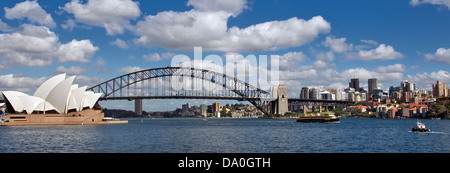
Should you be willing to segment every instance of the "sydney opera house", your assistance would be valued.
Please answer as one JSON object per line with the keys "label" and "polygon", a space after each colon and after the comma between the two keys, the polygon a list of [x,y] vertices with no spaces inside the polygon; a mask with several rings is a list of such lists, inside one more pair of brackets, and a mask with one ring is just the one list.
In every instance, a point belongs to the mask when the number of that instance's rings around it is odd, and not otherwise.
{"label": "sydney opera house", "polygon": [[66,78],[66,74],[61,74],[50,78],[41,85],[35,92],[33,96],[17,91],[3,91],[2,94],[6,108],[4,116],[1,120],[1,125],[87,125],[107,124],[116,123],[127,123],[127,121],[108,121],[104,118],[104,114],[97,102],[103,93],[95,93],[91,91],[86,91],[86,86],[80,87],[76,84],[72,84],[76,76],[73,76]]}

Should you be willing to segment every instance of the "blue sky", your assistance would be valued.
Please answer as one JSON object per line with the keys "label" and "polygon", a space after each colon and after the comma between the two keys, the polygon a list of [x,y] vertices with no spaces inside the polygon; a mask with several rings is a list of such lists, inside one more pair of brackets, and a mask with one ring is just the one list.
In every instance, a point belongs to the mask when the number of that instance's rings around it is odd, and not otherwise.
{"label": "blue sky", "polygon": [[[164,1],[143,1],[129,0],[49,1],[1,1],[0,18],[0,90],[19,90],[30,94],[48,77],[63,72],[77,76],[75,83],[91,86],[106,80],[134,70],[170,66],[172,55],[185,54],[192,57],[194,46],[203,46],[203,55],[216,54],[225,57],[226,54],[237,53],[244,55],[280,55],[280,69],[283,75],[280,82],[288,86],[289,97],[297,97],[301,87],[308,86],[324,88],[347,88],[351,76],[360,77],[361,85],[367,87],[367,78],[379,78],[379,87],[386,89],[393,85],[397,86],[403,80],[413,81],[418,88],[430,90],[431,84],[441,79],[444,83],[450,83],[449,67],[450,59],[450,0],[355,0],[339,1],[333,0],[275,1],[234,0],[224,1],[186,0]],[[212,101],[164,100],[169,104],[161,109],[170,109],[181,106],[182,102],[207,103]],[[105,103],[106,107],[133,109],[129,102]],[[156,109],[156,106],[143,107],[148,110]],[[148,100],[148,106],[156,102]]]}

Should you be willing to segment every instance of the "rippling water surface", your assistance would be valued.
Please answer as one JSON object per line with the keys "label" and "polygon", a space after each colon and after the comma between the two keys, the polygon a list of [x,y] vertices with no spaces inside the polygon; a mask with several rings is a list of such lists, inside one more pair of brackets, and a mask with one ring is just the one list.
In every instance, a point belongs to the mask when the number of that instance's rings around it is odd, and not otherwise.
{"label": "rippling water surface", "polygon": [[341,118],[341,122],[332,124],[310,123],[298,123],[293,119],[218,119],[214,118],[204,119],[142,119],[130,119],[128,124],[92,126],[41,126],[19,127],[0,127],[0,153],[63,152],[102,153],[108,152],[143,153],[159,153],[163,152],[178,153],[192,152],[223,153],[233,152],[244,153],[377,153],[450,153],[450,120],[422,120],[434,133],[415,133],[409,131],[416,124],[416,119],[381,119],[359,118]]}

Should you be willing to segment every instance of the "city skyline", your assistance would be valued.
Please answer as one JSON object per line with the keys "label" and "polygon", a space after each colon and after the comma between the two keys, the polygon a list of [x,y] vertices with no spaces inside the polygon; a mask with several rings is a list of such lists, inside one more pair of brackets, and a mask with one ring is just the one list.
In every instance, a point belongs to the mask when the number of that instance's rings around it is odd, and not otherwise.
{"label": "city skyline", "polygon": [[[298,97],[302,87],[315,87],[325,89],[347,88],[351,78],[359,78],[359,86],[368,89],[368,78],[378,78],[378,86],[386,92],[390,86],[398,86],[403,81],[407,80],[416,84],[416,88],[430,90],[437,80],[450,84],[449,66],[450,62],[450,24],[446,21],[450,20],[450,1],[418,0],[386,1],[292,1],[248,1],[244,0],[216,1],[193,0],[173,1],[92,0],[86,1],[2,1],[0,12],[0,44],[2,48],[0,52],[0,91],[16,90],[30,94],[44,81],[55,74],[64,73],[77,76],[75,83],[91,86],[120,75],[138,70],[169,66],[173,55],[186,54],[192,58],[194,47],[198,46],[203,48],[203,58],[209,54],[225,56],[231,54],[280,55],[280,83],[288,86],[288,97]],[[160,101],[144,100],[144,110],[170,110],[183,104],[187,100],[165,100],[163,105],[157,105]],[[126,102],[102,102],[101,105],[110,108],[133,109],[133,104]],[[215,100],[207,101],[191,101],[196,105],[211,103]],[[251,64],[251,71],[258,65]]]}

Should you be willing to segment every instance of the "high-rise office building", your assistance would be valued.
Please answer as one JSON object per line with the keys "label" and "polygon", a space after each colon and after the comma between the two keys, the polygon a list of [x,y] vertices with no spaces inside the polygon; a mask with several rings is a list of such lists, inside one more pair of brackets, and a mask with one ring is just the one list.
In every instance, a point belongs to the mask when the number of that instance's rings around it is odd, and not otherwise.
{"label": "high-rise office building", "polygon": [[355,91],[359,91],[360,90],[359,85],[359,78],[352,78],[350,84],[349,82],[349,87],[352,88],[356,89],[355,90]]}
{"label": "high-rise office building", "polygon": [[301,89],[300,98],[301,99],[310,99],[309,96],[310,91],[310,87],[304,87]]}
{"label": "high-rise office building", "polygon": [[309,99],[311,99],[316,100],[321,99],[320,90],[317,88],[312,88],[310,91],[309,95]]}
{"label": "high-rise office building", "polygon": [[415,90],[415,83],[408,82],[407,80],[403,81],[402,81],[400,85],[401,88],[402,86],[402,92],[414,92]]}
{"label": "high-rise office building", "polygon": [[373,90],[376,89],[377,89],[377,85],[378,81],[377,78],[371,78],[373,79],[368,79],[368,98],[372,97],[373,99],[372,94],[373,96]]}
{"label": "high-rise office building", "polygon": [[188,111],[189,111],[189,103],[185,103],[187,104],[182,104],[182,110],[183,112]]}
{"label": "high-rise office building", "polygon": [[443,96],[445,97],[449,95],[448,93],[447,86],[447,85],[442,83],[442,81],[437,81],[437,84],[433,84],[432,87],[432,91],[433,97],[438,97]]}
{"label": "high-rise office building", "polygon": [[202,116],[206,117],[207,115],[207,106],[205,104],[201,104],[200,106],[201,114]]}
{"label": "high-rise office building", "polygon": [[212,112],[214,113],[215,112],[219,112],[220,110],[220,104],[218,102],[214,102],[212,105]]}

